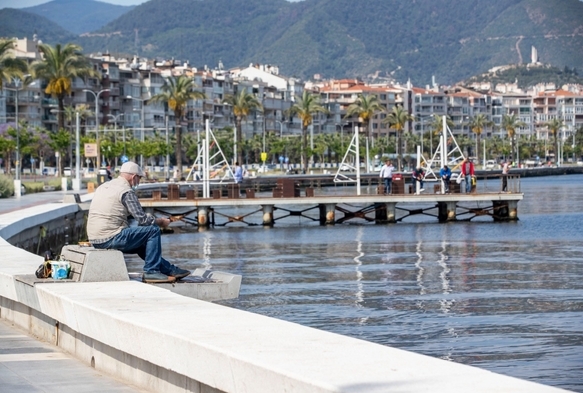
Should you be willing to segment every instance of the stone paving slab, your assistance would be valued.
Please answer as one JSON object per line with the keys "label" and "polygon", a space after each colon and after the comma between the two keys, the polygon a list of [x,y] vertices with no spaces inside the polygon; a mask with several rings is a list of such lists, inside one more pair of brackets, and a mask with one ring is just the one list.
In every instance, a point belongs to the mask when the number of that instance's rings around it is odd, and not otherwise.
{"label": "stone paving slab", "polygon": [[118,393],[126,393],[147,392],[136,387],[125,384],[101,373],[63,352],[58,348],[46,343],[40,342],[29,336],[19,329],[0,319],[0,391],[8,393],[69,393],[101,393],[105,392]]}

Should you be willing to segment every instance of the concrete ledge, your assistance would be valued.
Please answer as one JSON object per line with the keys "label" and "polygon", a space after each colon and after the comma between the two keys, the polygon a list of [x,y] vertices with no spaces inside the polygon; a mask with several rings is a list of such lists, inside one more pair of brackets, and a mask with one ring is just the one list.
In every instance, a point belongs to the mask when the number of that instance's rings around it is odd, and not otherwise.
{"label": "concrete ledge", "polygon": [[205,386],[225,392],[422,392],[438,390],[452,392],[557,392],[561,390],[438,359],[314,329],[287,322],[184,297],[156,287],[133,282],[111,283],[74,283],[66,285],[41,284],[37,286],[41,314],[60,323],[61,331],[69,329],[70,343],[56,336],[65,349],[77,352],[76,346],[90,339],[91,344],[77,354],[84,362],[91,362],[96,368],[117,369],[111,364],[99,364],[113,359],[103,348],[114,348],[121,353],[146,362],[157,370],[154,382],[137,371],[116,376],[124,380],[155,391],[163,386],[165,392],[184,391],[189,386]]}
{"label": "concrete ledge", "polygon": [[[450,393],[513,392],[544,393],[559,392],[563,390],[493,373],[480,369],[384,346],[182,296],[154,286],[130,281],[126,282],[39,284],[23,292],[14,276],[33,272],[43,258],[11,246],[0,238],[0,317],[13,321],[41,339],[55,343],[84,362],[126,381],[152,391],[213,393],[218,391],[243,393],[282,392],[413,392],[446,391]],[[25,227],[27,220],[41,222],[40,207],[18,212],[19,217],[27,217],[21,227]],[[47,217],[68,212],[69,206],[58,209],[45,205]],[[12,234],[20,227],[17,221],[12,221]],[[0,215],[0,228],[5,228],[6,217]]]}

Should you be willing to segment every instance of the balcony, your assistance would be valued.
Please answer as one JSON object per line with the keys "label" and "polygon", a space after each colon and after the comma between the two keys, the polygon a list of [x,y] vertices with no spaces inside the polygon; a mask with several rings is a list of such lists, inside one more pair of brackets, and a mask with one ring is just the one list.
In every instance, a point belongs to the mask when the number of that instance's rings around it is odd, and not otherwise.
{"label": "balcony", "polygon": [[58,100],[53,98],[43,98],[42,101],[42,105],[45,106],[58,106]]}

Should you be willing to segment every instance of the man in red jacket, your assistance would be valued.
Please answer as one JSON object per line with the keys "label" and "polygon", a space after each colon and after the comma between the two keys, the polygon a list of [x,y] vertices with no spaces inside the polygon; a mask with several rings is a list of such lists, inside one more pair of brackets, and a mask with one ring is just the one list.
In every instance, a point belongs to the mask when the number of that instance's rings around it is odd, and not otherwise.
{"label": "man in red jacket", "polygon": [[466,193],[470,193],[471,192],[472,182],[472,178],[474,175],[474,165],[472,161],[467,158],[465,158],[461,165],[461,172],[465,180],[466,189]]}

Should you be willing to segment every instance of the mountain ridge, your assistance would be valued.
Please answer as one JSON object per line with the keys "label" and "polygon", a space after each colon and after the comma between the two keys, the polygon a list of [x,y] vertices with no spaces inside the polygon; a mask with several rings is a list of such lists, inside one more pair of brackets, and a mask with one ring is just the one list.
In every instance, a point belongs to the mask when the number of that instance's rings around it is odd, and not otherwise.
{"label": "mountain ridge", "polygon": [[65,29],[75,34],[79,34],[96,30],[101,28],[125,13],[131,11],[136,6],[123,6],[92,0],[53,0],[53,1],[30,7],[22,8],[23,11],[33,13],[46,18],[56,23]]}
{"label": "mountain ridge", "polygon": [[229,68],[254,63],[277,64],[283,74],[307,79],[317,73],[326,78],[358,77],[366,79],[406,81],[410,79],[414,84],[426,85],[435,74],[438,83],[447,84],[463,80],[499,65],[529,62],[531,45],[537,48],[541,62],[559,66],[575,67],[583,63],[583,3],[578,0],[555,0],[550,4],[544,0],[499,0],[493,3],[476,0],[414,0],[407,2],[391,0],[313,0],[298,2],[279,0],[151,0],[134,8],[97,30],[74,39],[88,52],[108,52],[125,56],[135,54],[149,58],[161,57],[187,60],[195,66],[214,65],[220,60]]}

